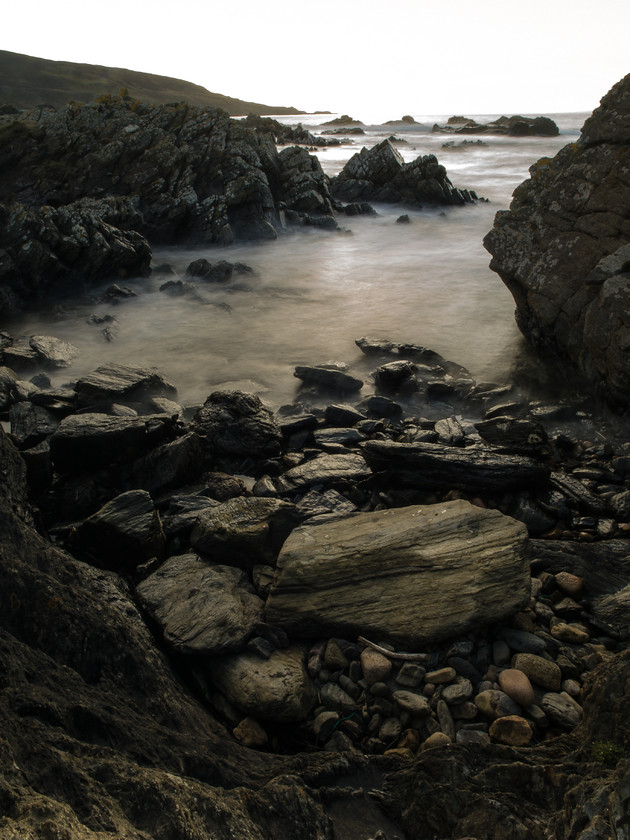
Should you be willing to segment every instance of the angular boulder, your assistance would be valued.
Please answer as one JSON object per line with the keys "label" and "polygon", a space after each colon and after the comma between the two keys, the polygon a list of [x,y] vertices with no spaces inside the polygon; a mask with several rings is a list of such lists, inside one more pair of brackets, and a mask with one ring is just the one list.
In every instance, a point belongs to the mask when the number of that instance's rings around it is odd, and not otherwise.
{"label": "angular boulder", "polygon": [[101,402],[123,402],[131,400],[137,401],[152,396],[161,396],[174,397],[177,392],[175,387],[162,376],[157,370],[145,368],[133,365],[116,363],[108,363],[101,366],[77,382],[75,388],[81,405],[85,406]]}
{"label": "angular boulder", "polygon": [[262,618],[263,602],[254,593],[245,573],[231,566],[210,565],[193,553],[171,557],[156,571],[137,586],[137,592],[142,604],[160,627],[169,646],[179,653],[212,655],[242,650]]}
{"label": "angular boulder", "polygon": [[208,460],[238,459],[251,457],[257,459],[279,455],[282,436],[272,414],[257,396],[238,391],[232,392],[213,392],[198,411],[192,421],[192,427],[204,440]]}
{"label": "angular boulder", "polygon": [[630,389],[630,294],[629,290],[630,262],[630,74],[613,87],[583,127],[580,140],[563,148],[553,159],[543,158],[530,168],[531,177],[515,190],[510,210],[498,213],[493,227],[483,242],[492,255],[491,268],[498,273],[516,300],[516,322],[527,340],[539,351],[542,358],[562,363],[566,370],[579,375],[581,385],[587,384],[615,403],[628,404]]}
{"label": "angular boulder", "polygon": [[304,526],[293,531],[280,551],[274,583],[266,605],[266,619],[296,637],[337,636],[351,639],[361,635],[408,646],[417,646],[448,638],[505,618],[528,602],[530,575],[525,553],[526,531],[522,524],[493,510],[483,510],[460,500],[436,505],[415,506],[361,514],[316,526]]}

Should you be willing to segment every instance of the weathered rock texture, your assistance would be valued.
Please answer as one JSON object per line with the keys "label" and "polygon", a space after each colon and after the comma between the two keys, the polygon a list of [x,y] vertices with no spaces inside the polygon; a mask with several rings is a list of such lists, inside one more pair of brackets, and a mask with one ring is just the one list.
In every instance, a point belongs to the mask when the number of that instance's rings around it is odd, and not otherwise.
{"label": "weathered rock texture", "polygon": [[526,532],[522,524],[495,511],[481,510],[461,500],[437,505],[415,506],[357,515],[336,522],[296,529],[287,539],[278,558],[276,578],[266,605],[267,620],[287,629],[292,635],[354,637],[362,635],[408,644],[421,644],[446,638],[498,620],[520,608],[528,600],[529,570],[524,555]]}
{"label": "weathered rock texture", "polygon": [[433,205],[460,205],[474,200],[476,196],[467,190],[456,189],[450,181],[444,168],[433,154],[422,156],[406,164],[403,158],[387,138],[371,149],[364,148],[350,159],[338,176],[330,181],[334,197],[344,201],[376,201],[394,203],[406,203],[414,206]]}
{"label": "weathered rock texture", "polygon": [[553,159],[544,158],[530,168],[531,178],[515,190],[510,210],[497,214],[493,228],[483,242],[493,256],[491,266],[509,288],[516,302],[516,320],[522,332],[544,357],[562,361],[610,400],[627,404],[630,392],[630,215],[630,74],[614,86],[585,124],[579,141],[563,148]]}

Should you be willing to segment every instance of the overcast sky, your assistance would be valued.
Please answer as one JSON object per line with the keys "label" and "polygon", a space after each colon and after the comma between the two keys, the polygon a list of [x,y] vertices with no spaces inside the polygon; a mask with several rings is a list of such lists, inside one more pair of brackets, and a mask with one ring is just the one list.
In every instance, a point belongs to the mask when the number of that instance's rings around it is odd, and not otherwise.
{"label": "overcast sky", "polygon": [[614,83],[630,72],[630,0],[399,0],[313,0],[189,0],[140,2],[111,0],[106,5],[85,0],[8,0],[3,15],[0,48],[45,58],[115,66],[182,78],[218,93],[267,104],[348,113],[362,120],[376,113],[384,119],[410,114],[475,114],[591,111]]}

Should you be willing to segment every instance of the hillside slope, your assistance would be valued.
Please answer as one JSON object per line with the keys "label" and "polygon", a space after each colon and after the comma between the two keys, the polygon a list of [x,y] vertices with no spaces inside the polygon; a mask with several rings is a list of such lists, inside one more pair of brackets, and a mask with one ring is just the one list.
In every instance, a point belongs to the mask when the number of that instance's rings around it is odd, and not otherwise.
{"label": "hillside slope", "polygon": [[192,105],[221,108],[233,117],[248,114],[294,114],[305,113],[292,107],[272,106],[240,100],[212,92],[198,85],[178,79],[120,68],[51,60],[0,50],[0,104],[9,103],[20,109],[32,108],[44,103],[59,107],[71,100],[87,103],[102,94],[117,94],[121,88],[126,88],[132,97],[153,104],[185,101]]}

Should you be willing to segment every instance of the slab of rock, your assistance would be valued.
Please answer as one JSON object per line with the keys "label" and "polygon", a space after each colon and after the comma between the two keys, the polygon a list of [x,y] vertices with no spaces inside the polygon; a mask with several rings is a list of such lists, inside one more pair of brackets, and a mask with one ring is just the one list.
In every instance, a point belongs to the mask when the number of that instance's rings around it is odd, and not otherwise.
{"label": "slab of rock", "polygon": [[136,590],[143,605],[160,627],[169,646],[180,653],[217,654],[242,650],[262,619],[263,601],[255,594],[245,572],[230,566],[210,565],[193,553],[171,557],[156,571],[138,585]]}
{"label": "slab of rock", "polygon": [[58,418],[44,407],[34,405],[29,402],[18,402],[10,406],[9,416],[13,438],[21,448],[32,446],[53,434],[59,424]]}
{"label": "slab of rock", "polygon": [[285,650],[275,650],[268,659],[262,659],[251,652],[219,657],[211,661],[208,666],[213,684],[237,708],[258,720],[274,722],[297,722],[305,720],[318,699],[314,684],[308,676],[305,665],[306,650],[300,645],[293,645]]}
{"label": "slab of rock", "polygon": [[52,336],[40,335],[35,335],[30,337],[30,345],[36,352],[43,366],[53,368],[67,368],[79,354],[79,349],[74,345]]}
{"label": "slab of rock", "polygon": [[391,481],[412,487],[431,489],[457,489],[467,492],[502,492],[519,487],[540,484],[549,477],[549,469],[533,459],[518,455],[504,455],[487,448],[477,447],[460,448],[436,443],[403,443],[372,440],[360,445],[367,463],[375,473],[385,473]]}
{"label": "slab of rock", "polygon": [[273,560],[289,533],[300,522],[294,505],[277,499],[249,497],[237,497],[211,508],[200,514],[191,534],[191,545],[199,552],[210,557],[215,562],[233,564],[248,568]]}
{"label": "slab of rock", "polygon": [[271,411],[266,408],[257,396],[242,392],[213,392],[198,411],[192,421],[192,427],[205,441],[206,451],[208,460],[216,460],[240,458],[250,458],[257,459],[277,456],[280,452],[282,436]]}
{"label": "slab of rock", "polygon": [[162,442],[173,429],[174,421],[166,415],[159,415],[136,417],[121,417],[98,413],[87,413],[68,416],[62,420],[57,429],[50,439],[51,453],[55,467],[60,472],[83,472],[135,457],[143,451]]}
{"label": "slab of rock", "polygon": [[304,492],[315,485],[322,485],[326,487],[340,483],[368,478],[372,473],[361,455],[330,454],[324,454],[304,462],[282,474],[275,482],[276,489],[281,495]]}
{"label": "slab of rock", "polygon": [[348,373],[348,366],[344,363],[330,363],[321,365],[307,366],[296,366],[294,376],[298,378],[306,385],[313,386],[321,390],[335,393],[353,393],[359,391],[363,386],[363,381]]}
{"label": "slab of rock", "polygon": [[177,394],[176,388],[170,383],[156,370],[125,364],[109,363],[99,367],[95,371],[80,379],[75,386],[80,404],[85,406],[105,402],[123,402],[132,400],[137,401],[150,396],[163,396],[171,398]]}
{"label": "slab of rock", "polygon": [[302,526],[291,533],[278,557],[276,579],[266,606],[267,619],[297,637],[328,636],[351,638],[361,635],[411,646],[448,638],[506,617],[528,602],[530,586],[529,568],[524,556],[526,532],[522,524],[493,510],[483,510],[460,500],[437,505],[417,506],[361,514],[316,526]]}
{"label": "slab of rock", "polygon": [[81,557],[106,568],[121,570],[132,570],[141,563],[155,557],[161,560],[164,555],[166,542],[159,515],[148,492],[144,490],[133,490],[118,495],[80,525],[74,533],[72,540],[72,547]]}

